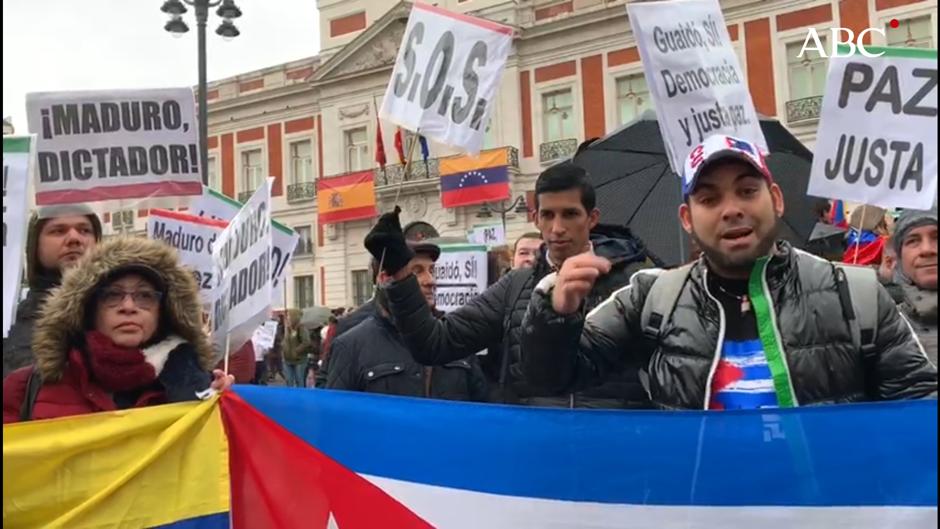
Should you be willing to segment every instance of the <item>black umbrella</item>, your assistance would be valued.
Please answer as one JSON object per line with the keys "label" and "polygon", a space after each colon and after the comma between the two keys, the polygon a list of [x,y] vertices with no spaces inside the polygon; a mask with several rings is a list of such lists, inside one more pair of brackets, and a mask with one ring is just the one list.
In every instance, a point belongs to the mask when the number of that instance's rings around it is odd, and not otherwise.
{"label": "black umbrella", "polygon": [[[590,144],[574,156],[574,163],[586,169],[597,192],[598,204],[604,223],[626,225],[645,242],[650,251],[668,265],[677,265],[687,261],[690,254],[688,238],[682,230],[678,220],[677,209],[682,200],[680,179],[670,168],[655,113],[647,111],[637,120]],[[801,248],[805,246],[816,221],[813,205],[820,200],[806,195],[813,154],[777,120],[762,117],[760,123],[770,151],[767,161],[775,180],[782,187],[786,206],[781,236]]]}
{"label": "black umbrella", "polygon": [[844,239],[845,240],[846,229],[826,223],[818,222],[811,233],[806,246],[806,250],[814,254],[830,260],[841,260],[845,249]]}

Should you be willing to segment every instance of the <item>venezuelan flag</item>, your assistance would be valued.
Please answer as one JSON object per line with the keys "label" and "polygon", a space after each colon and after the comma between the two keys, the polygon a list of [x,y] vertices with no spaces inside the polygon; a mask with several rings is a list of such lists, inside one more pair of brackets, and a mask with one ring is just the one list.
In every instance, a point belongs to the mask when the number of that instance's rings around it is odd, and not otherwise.
{"label": "venezuelan flag", "polygon": [[509,174],[509,150],[504,148],[481,152],[478,157],[466,156],[447,158],[440,161],[442,206],[448,208],[504,200],[510,197]]}
{"label": "venezuelan flag", "polygon": [[374,178],[373,170],[368,170],[329,178],[322,178],[317,181],[317,197],[319,221],[321,225],[373,218],[377,215]]}

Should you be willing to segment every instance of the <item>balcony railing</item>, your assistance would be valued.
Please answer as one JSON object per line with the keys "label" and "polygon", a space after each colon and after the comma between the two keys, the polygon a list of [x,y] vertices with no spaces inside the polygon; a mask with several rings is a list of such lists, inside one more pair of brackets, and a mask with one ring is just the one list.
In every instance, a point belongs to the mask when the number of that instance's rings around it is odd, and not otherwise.
{"label": "balcony railing", "polygon": [[301,239],[297,244],[295,249],[294,256],[297,257],[308,257],[313,254],[314,248],[312,241],[306,240]]}
{"label": "balcony railing", "polygon": [[818,119],[820,116],[822,101],[822,95],[796,99],[798,100],[787,101],[785,106],[787,123],[790,124],[811,120]]}
{"label": "balcony railing", "polygon": [[576,152],[578,145],[578,140],[574,138],[542,143],[539,147],[539,157],[542,164],[557,161],[568,157],[572,155]]}
{"label": "balcony railing", "polygon": [[312,200],[316,198],[316,182],[301,182],[287,185],[287,203],[295,203]]}
{"label": "balcony railing", "polygon": [[254,191],[243,191],[238,193],[237,198],[238,202],[244,203],[248,201],[251,197],[253,195]]}
{"label": "balcony railing", "polygon": [[[394,185],[403,181],[410,182],[415,182],[430,179],[437,180],[440,176],[440,164],[441,158],[428,159],[427,165],[420,159],[413,163],[410,175],[405,179],[405,173],[404,166],[400,164],[392,165],[387,166],[384,172],[380,169],[375,169],[375,178],[376,186]],[[508,154],[508,166],[512,168],[518,169],[519,165],[518,149],[508,146],[495,149],[489,149],[484,152],[491,152],[497,150],[507,150]]]}

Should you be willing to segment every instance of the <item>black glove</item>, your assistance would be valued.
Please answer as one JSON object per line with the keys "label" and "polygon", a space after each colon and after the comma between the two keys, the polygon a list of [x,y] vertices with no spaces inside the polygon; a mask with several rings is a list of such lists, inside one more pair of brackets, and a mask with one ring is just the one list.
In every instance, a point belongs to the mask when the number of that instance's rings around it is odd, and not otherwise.
{"label": "black glove", "polygon": [[382,270],[389,275],[393,275],[403,269],[415,255],[411,248],[406,243],[399,217],[400,207],[396,206],[393,212],[383,214],[374,226],[366,236],[364,242],[366,248],[377,262],[381,263]]}

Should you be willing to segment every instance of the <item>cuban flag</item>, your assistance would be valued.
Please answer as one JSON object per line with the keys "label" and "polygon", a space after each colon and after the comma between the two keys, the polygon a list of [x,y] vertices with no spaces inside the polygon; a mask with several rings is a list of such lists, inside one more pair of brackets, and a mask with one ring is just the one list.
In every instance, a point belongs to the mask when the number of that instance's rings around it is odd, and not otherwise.
{"label": "cuban flag", "polygon": [[4,527],[100,527],[394,529],[647,528],[790,528],[917,529],[937,526],[937,401],[916,401],[777,410],[711,412],[605,411],[546,409],[414,399],[324,390],[236,386],[235,390],[211,401],[4,426]]}

